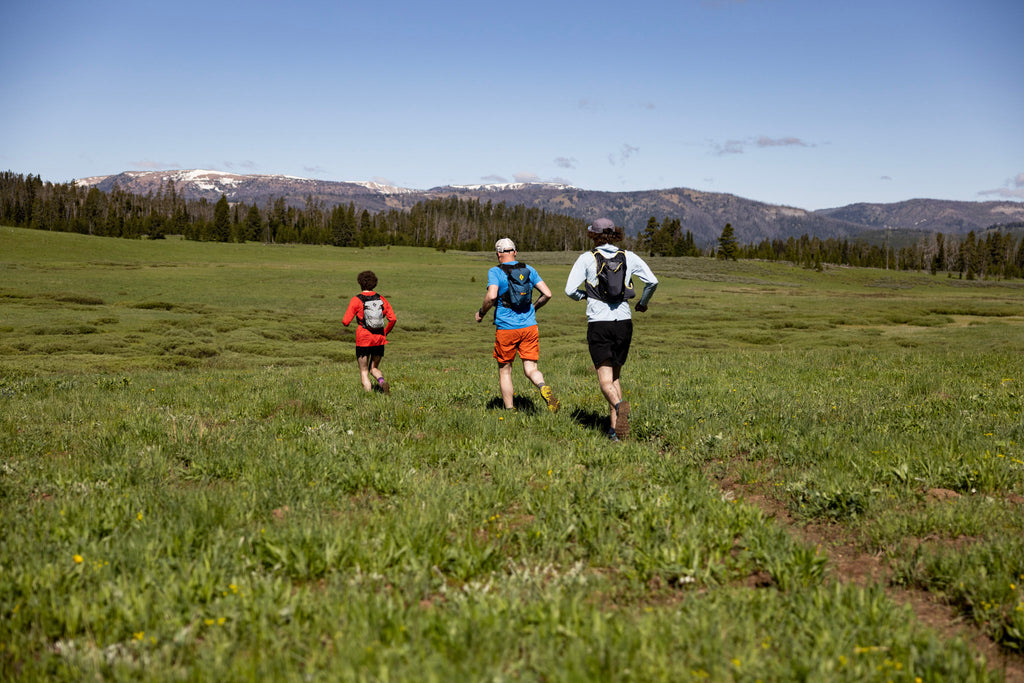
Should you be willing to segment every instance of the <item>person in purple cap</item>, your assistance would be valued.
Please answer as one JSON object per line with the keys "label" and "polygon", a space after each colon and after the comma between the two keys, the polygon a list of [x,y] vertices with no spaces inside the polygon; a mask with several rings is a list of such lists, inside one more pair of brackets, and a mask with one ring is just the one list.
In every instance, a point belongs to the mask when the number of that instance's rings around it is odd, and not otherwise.
{"label": "person in purple cap", "polygon": [[645,285],[636,306],[637,312],[645,312],[659,281],[645,262],[633,252],[619,249],[615,244],[624,238],[623,230],[615,226],[613,221],[607,218],[597,218],[587,229],[595,248],[579,256],[569,274],[565,288],[566,295],[577,301],[587,300],[587,342],[601,391],[610,406],[610,440],[617,441],[627,437],[630,431],[629,417],[630,403],[624,399],[620,383],[621,368],[625,364],[631,342],[633,329],[629,299],[636,297],[631,283],[634,275]]}

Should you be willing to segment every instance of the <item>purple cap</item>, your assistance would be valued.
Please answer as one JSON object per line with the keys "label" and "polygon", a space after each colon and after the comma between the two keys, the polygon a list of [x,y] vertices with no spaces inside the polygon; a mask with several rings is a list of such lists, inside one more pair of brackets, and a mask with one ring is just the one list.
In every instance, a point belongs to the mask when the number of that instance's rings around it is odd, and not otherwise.
{"label": "purple cap", "polygon": [[615,227],[614,222],[607,218],[598,218],[588,227],[588,231],[592,233],[603,233],[606,231],[614,231]]}

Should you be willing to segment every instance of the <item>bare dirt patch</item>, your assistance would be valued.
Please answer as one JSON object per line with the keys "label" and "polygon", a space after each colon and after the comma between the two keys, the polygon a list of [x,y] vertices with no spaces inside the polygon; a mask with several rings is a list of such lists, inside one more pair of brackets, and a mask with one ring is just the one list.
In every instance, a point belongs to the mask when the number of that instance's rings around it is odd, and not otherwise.
{"label": "bare dirt patch", "polygon": [[[1024,656],[1003,649],[980,630],[957,614],[955,610],[930,593],[891,585],[889,567],[881,555],[866,552],[841,525],[799,521],[791,515],[783,502],[767,494],[762,485],[742,483],[735,475],[728,472],[723,475],[720,469],[712,477],[725,495],[741,500],[758,508],[793,535],[807,543],[817,546],[828,558],[829,580],[853,583],[861,586],[880,584],[885,585],[887,595],[896,603],[910,606],[920,624],[937,632],[945,639],[963,638],[980,655],[984,657],[991,671],[1001,673],[1008,683],[1024,683]],[[753,576],[748,578],[748,583],[753,586],[771,585],[771,578],[766,576]],[[927,493],[935,501],[949,498],[945,491],[934,490]]]}

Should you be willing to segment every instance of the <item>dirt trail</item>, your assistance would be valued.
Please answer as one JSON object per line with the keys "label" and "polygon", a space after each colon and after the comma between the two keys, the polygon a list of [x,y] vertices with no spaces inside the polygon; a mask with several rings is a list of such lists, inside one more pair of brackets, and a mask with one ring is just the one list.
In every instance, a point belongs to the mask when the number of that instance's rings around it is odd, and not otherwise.
{"label": "dirt trail", "polygon": [[783,504],[764,494],[758,485],[745,485],[729,474],[712,477],[725,494],[757,507],[795,536],[820,548],[829,558],[830,575],[836,580],[862,585],[877,583],[884,585],[887,593],[893,601],[911,606],[919,623],[933,629],[947,639],[962,637],[979,654],[983,655],[991,671],[1002,673],[1008,683],[1024,683],[1024,656],[1004,650],[976,627],[958,615],[954,609],[942,603],[925,591],[908,589],[890,585],[888,567],[880,556],[867,553],[860,549],[839,525],[797,522]]}

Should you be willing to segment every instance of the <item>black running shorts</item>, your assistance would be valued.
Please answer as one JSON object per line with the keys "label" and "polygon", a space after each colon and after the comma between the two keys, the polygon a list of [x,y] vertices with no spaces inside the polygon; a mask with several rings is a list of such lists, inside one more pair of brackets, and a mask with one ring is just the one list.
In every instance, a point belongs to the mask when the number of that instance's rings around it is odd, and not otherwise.
{"label": "black running shorts", "polygon": [[602,365],[621,366],[625,365],[631,342],[633,327],[632,320],[589,322],[587,330],[587,341],[592,361],[595,367]]}
{"label": "black running shorts", "polygon": [[383,344],[378,346],[356,346],[356,358],[367,356],[365,357],[383,356],[385,347]]}

